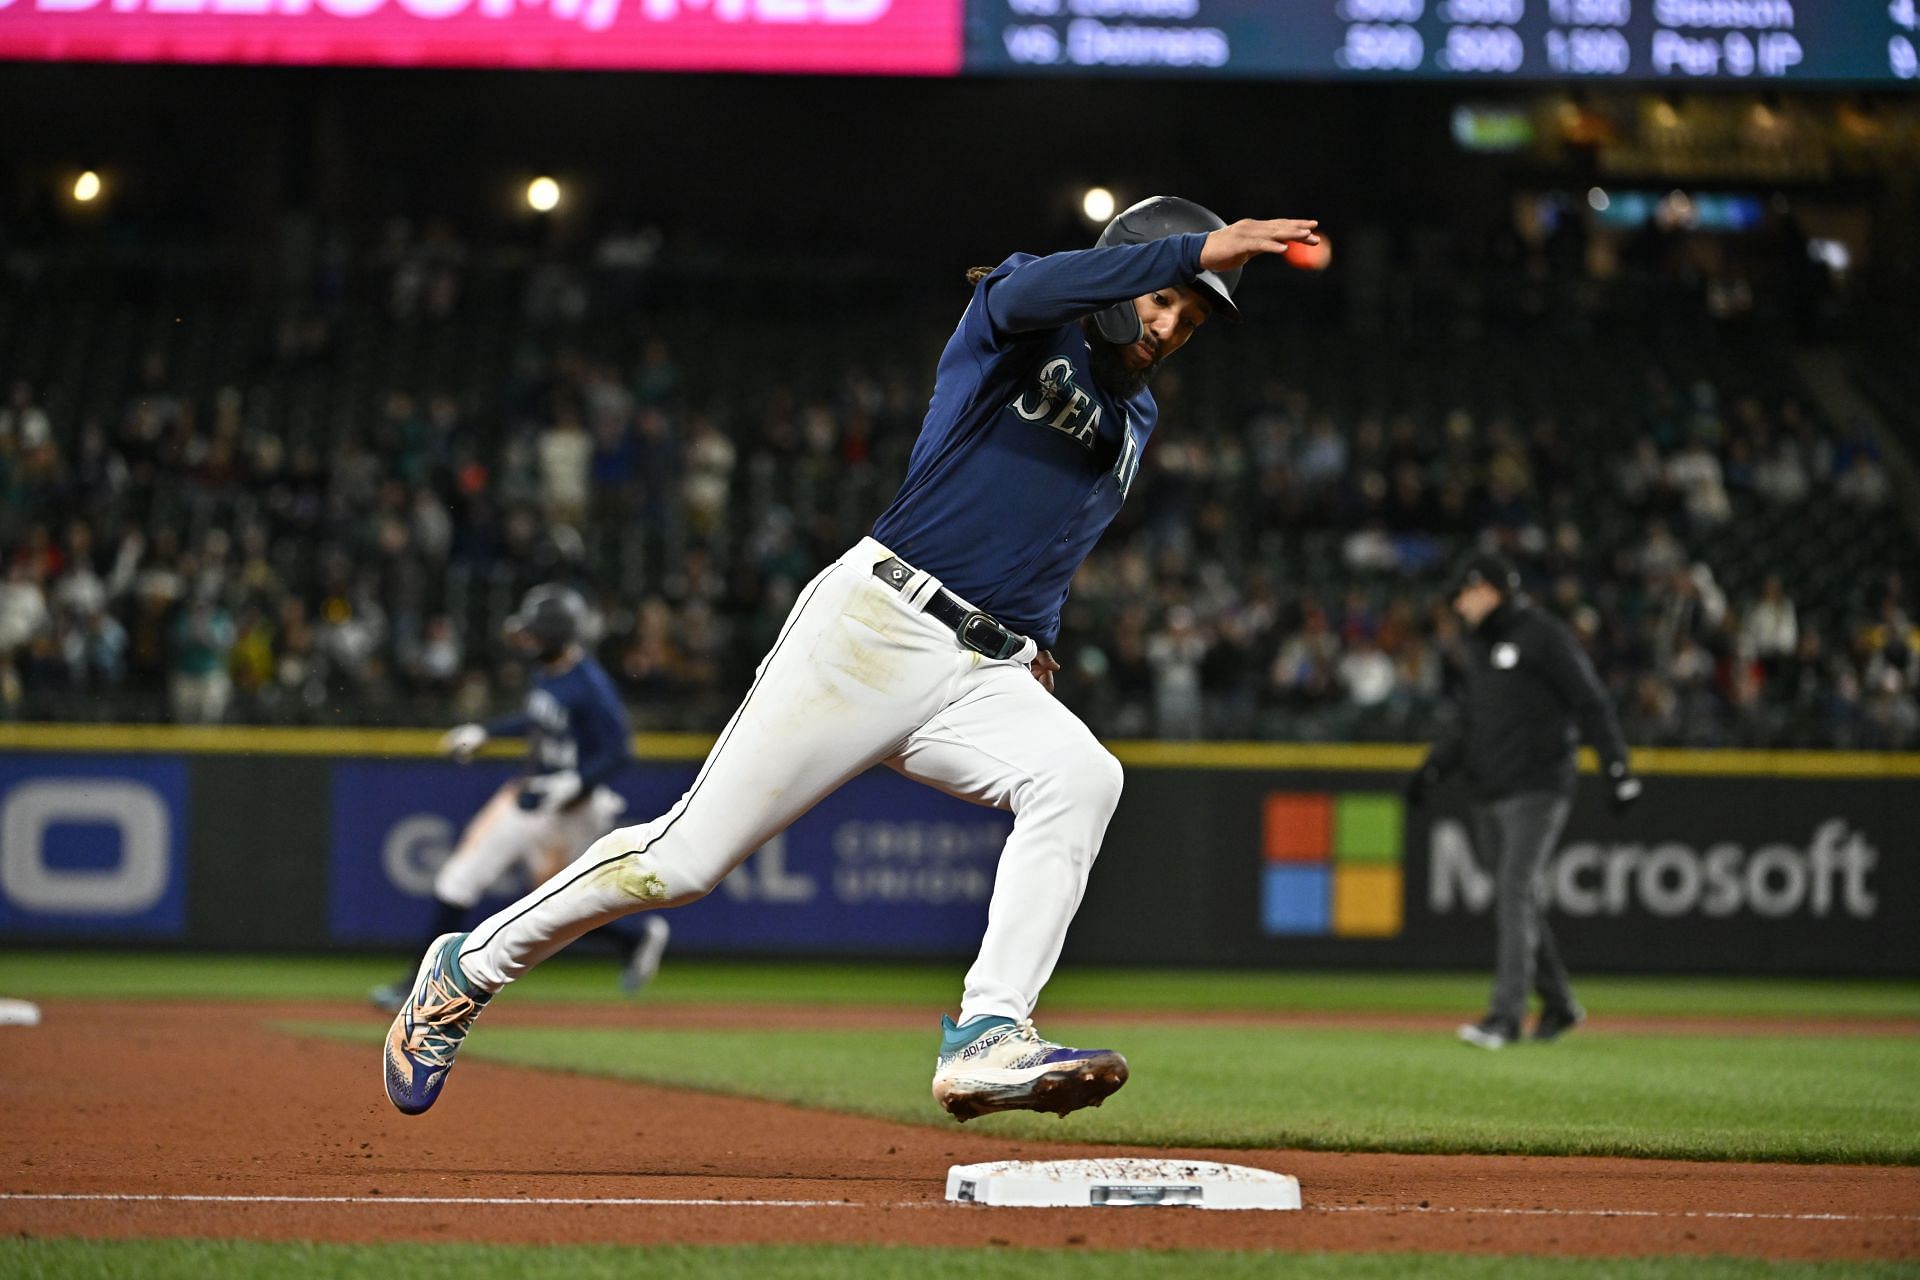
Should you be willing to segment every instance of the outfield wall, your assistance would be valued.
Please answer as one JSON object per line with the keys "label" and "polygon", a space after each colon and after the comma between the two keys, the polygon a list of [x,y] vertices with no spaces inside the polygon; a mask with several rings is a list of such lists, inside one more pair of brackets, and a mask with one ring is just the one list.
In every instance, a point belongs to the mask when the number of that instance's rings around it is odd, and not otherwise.
{"label": "outfield wall", "polygon": [[[18,726],[0,728],[0,938],[9,943],[299,949],[411,946],[428,923],[431,876],[465,820],[514,769],[513,751],[497,747],[464,769],[435,757],[433,733]],[[1397,789],[1420,755],[1414,747],[1119,743],[1128,786],[1067,948],[1068,962],[1338,967],[1485,967],[1491,959],[1491,879],[1476,857],[1457,794],[1408,815]],[[1563,950],[1575,970],[1920,974],[1920,755],[1643,751],[1648,797],[1626,820],[1612,817],[1589,779],[1545,881]],[[977,940],[1008,815],[967,805],[878,770],[845,788],[744,864],[712,897],[675,912],[675,947],[687,954],[963,956]],[[636,740],[642,761],[617,780],[635,822],[665,810],[692,779],[707,740],[665,734]]]}

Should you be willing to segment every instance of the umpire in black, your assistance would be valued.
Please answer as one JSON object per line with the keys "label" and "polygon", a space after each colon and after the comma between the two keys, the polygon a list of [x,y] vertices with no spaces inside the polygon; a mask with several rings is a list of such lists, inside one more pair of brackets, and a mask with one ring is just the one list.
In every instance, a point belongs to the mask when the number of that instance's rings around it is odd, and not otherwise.
{"label": "umpire in black", "polygon": [[1497,928],[1496,974],[1488,1014],[1479,1022],[1458,1028],[1462,1041],[1494,1050],[1520,1038],[1530,986],[1543,1001],[1532,1039],[1551,1041],[1584,1020],[1538,898],[1542,872],[1567,820],[1575,787],[1577,746],[1583,737],[1600,755],[1613,807],[1622,812],[1640,796],[1641,782],[1632,774],[1618,720],[1590,662],[1569,630],[1523,595],[1515,565],[1496,554],[1475,554],[1464,562],[1452,582],[1452,606],[1468,626],[1464,713],[1456,730],[1436,743],[1409,785],[1409,802],[1418,807],[1432,786],[1463,769],[1472,797],[1473,839],[1480,858],[1495,869]]}

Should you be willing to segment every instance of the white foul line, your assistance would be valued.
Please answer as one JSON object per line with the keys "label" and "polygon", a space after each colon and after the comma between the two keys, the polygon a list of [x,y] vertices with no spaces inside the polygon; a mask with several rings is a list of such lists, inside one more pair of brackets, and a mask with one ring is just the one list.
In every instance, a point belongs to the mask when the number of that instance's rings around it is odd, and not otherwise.
{"label": "white foul line", "polygon": [[220,1195],[89,1193],[0,1193],[0,1201],[60,1201],[258,1204],[290,1204],[504,1206],[525,1205],[550,1206],[677,1207],[865,1207],[861,1202],[840,1200],[607,1197],[501,1197],[349,1195]]}
{"label": "white foul line", "polygon": [[1379,1205],[1307,1205],[1306,1209],[1329,1213],[1400,1213],[1569,1217],[1599,1217],[1779,1221],[1890,1222],[1920,1222],[1920,1215],[1882,1214],[1798,1213],[1738,1211],[1552,1208]]}
{"label": "white foul line", "polygon": [[[946,1201],[868,1202],[847,1200],[612,1197],[488,1197],[470,1196],[141,1194],[137,1193],[0,1193],[0,1202],[71,1202],[450,1206],[671,1207],[788,1208],[944,1208]],[[1920,1215],[1757,1212],[1745,1211],[1429,1206],[1399,1205],[1307,1205],[1305,1211],[1329,1213],[1397,1213],[1470,1215],[1817,1222],[1920,1222]]]}

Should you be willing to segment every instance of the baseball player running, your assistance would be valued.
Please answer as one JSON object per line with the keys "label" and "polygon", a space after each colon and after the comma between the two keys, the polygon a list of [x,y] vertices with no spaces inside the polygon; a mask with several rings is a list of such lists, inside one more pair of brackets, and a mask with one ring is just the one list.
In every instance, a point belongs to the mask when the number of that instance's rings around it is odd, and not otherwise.
{"label": "baseball player running", "polygon": [[[436,875],[433,938],[456,930],[490,885],[516,864],[524,866],[533,885],[546,881],[612,826],[626,802],[606,784],[631,759],[629,722],[618,694],[606,672],[579,642],[588,609],[578,593],[560,585],[534,587],[506,623],[509,642],[533,663],[532,685],[524,710],[489,723],[459,725],[442,738],[443,751],[464,765],[490,737],[527,737],[527,771],[501,787],[464,830],[455,850]],[[651,913],[611,925],[629,954],[620,983],[630,994],[645,986],[657,972],[670,932],[664,917]],[[372,1003],[393,1013],[401,1009],[413,987],[412,976],[373,990]]]}
{"label": "baseball player running", "polygon": [[393,1105],[412,1115],[432,1106],[474,1018],[504,986],[593,927],[636,911],[681,905],[706,895],[737,864],[842,784],[879,762],[942,791],[1015,815],[998,867],[981,948],[965,979],[958,1018],[944,1017],[931,1091],[956,1120],[1014,1108],[1063,1114],[1101,1102],[1127,1080],[1127,1062],[1113,1050],[1068,1047],[1043,1039],[1028,1019],[1057,959],[1122,787],[1120,764],[1051,693],[1061,609],[1075,572],[1125,500],[1158,415],[1149,380],[1213,315],[1236,313],[1233,295],[1245,263],[1319,240],[1312,220],[1223,221],[1195,203],[1161,196],[1126,209],[1105,228],[1095,248],[1036,258],[1022,253],[967,274],[974,293],[939,361],[935,389],[902,486],[871,532],[808,584],[688,791],[659,819],[606,834],[562,874],[471,930],[435,940],[383,1047],[382,1078]]}

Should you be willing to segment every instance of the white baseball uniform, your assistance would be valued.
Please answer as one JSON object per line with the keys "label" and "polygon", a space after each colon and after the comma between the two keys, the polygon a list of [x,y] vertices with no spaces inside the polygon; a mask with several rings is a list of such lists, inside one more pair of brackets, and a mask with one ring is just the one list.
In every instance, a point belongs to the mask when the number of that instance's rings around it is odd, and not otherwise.
{"label": "white baseball uniform", "polygon": [[435,899],[455,907],[472,908],[489,888],[515,866],[524,867],[532,884],[543,879],[554,860],[572,860],[615,822],[627,805],[611,788],[599,787],[587,801],[564,811],[525,810],[517,803],[522,781],[517,779],[502,786],[465,827],[452,853],[437,873],[433,884]]}
{"label": "white baseball uniform", "polygon": [[961,798],[1011,811],[1016,817],[998,869],[981,950],[966,978],[961,1020],[980,1014],[1027,1018],[1055,964],[1121,789],[1121,767],[1085,726],[1038,683],[1027,668],[1037,650],[1032,641],[1009,659],[994,660],[958,645],[953,632],[920,610],[940,583],[918,572],[896,592],[872,573],[892,552],[869,537],[817,576],[802,593],[753,684],[687,792],[663,817],[604,835],[565,872],[474,928],[459,957],[466,976],[485,988],[498,988],[593,928],[639,908],[676,906],[706,895],[735,866],[837,787],[878,762]]}

